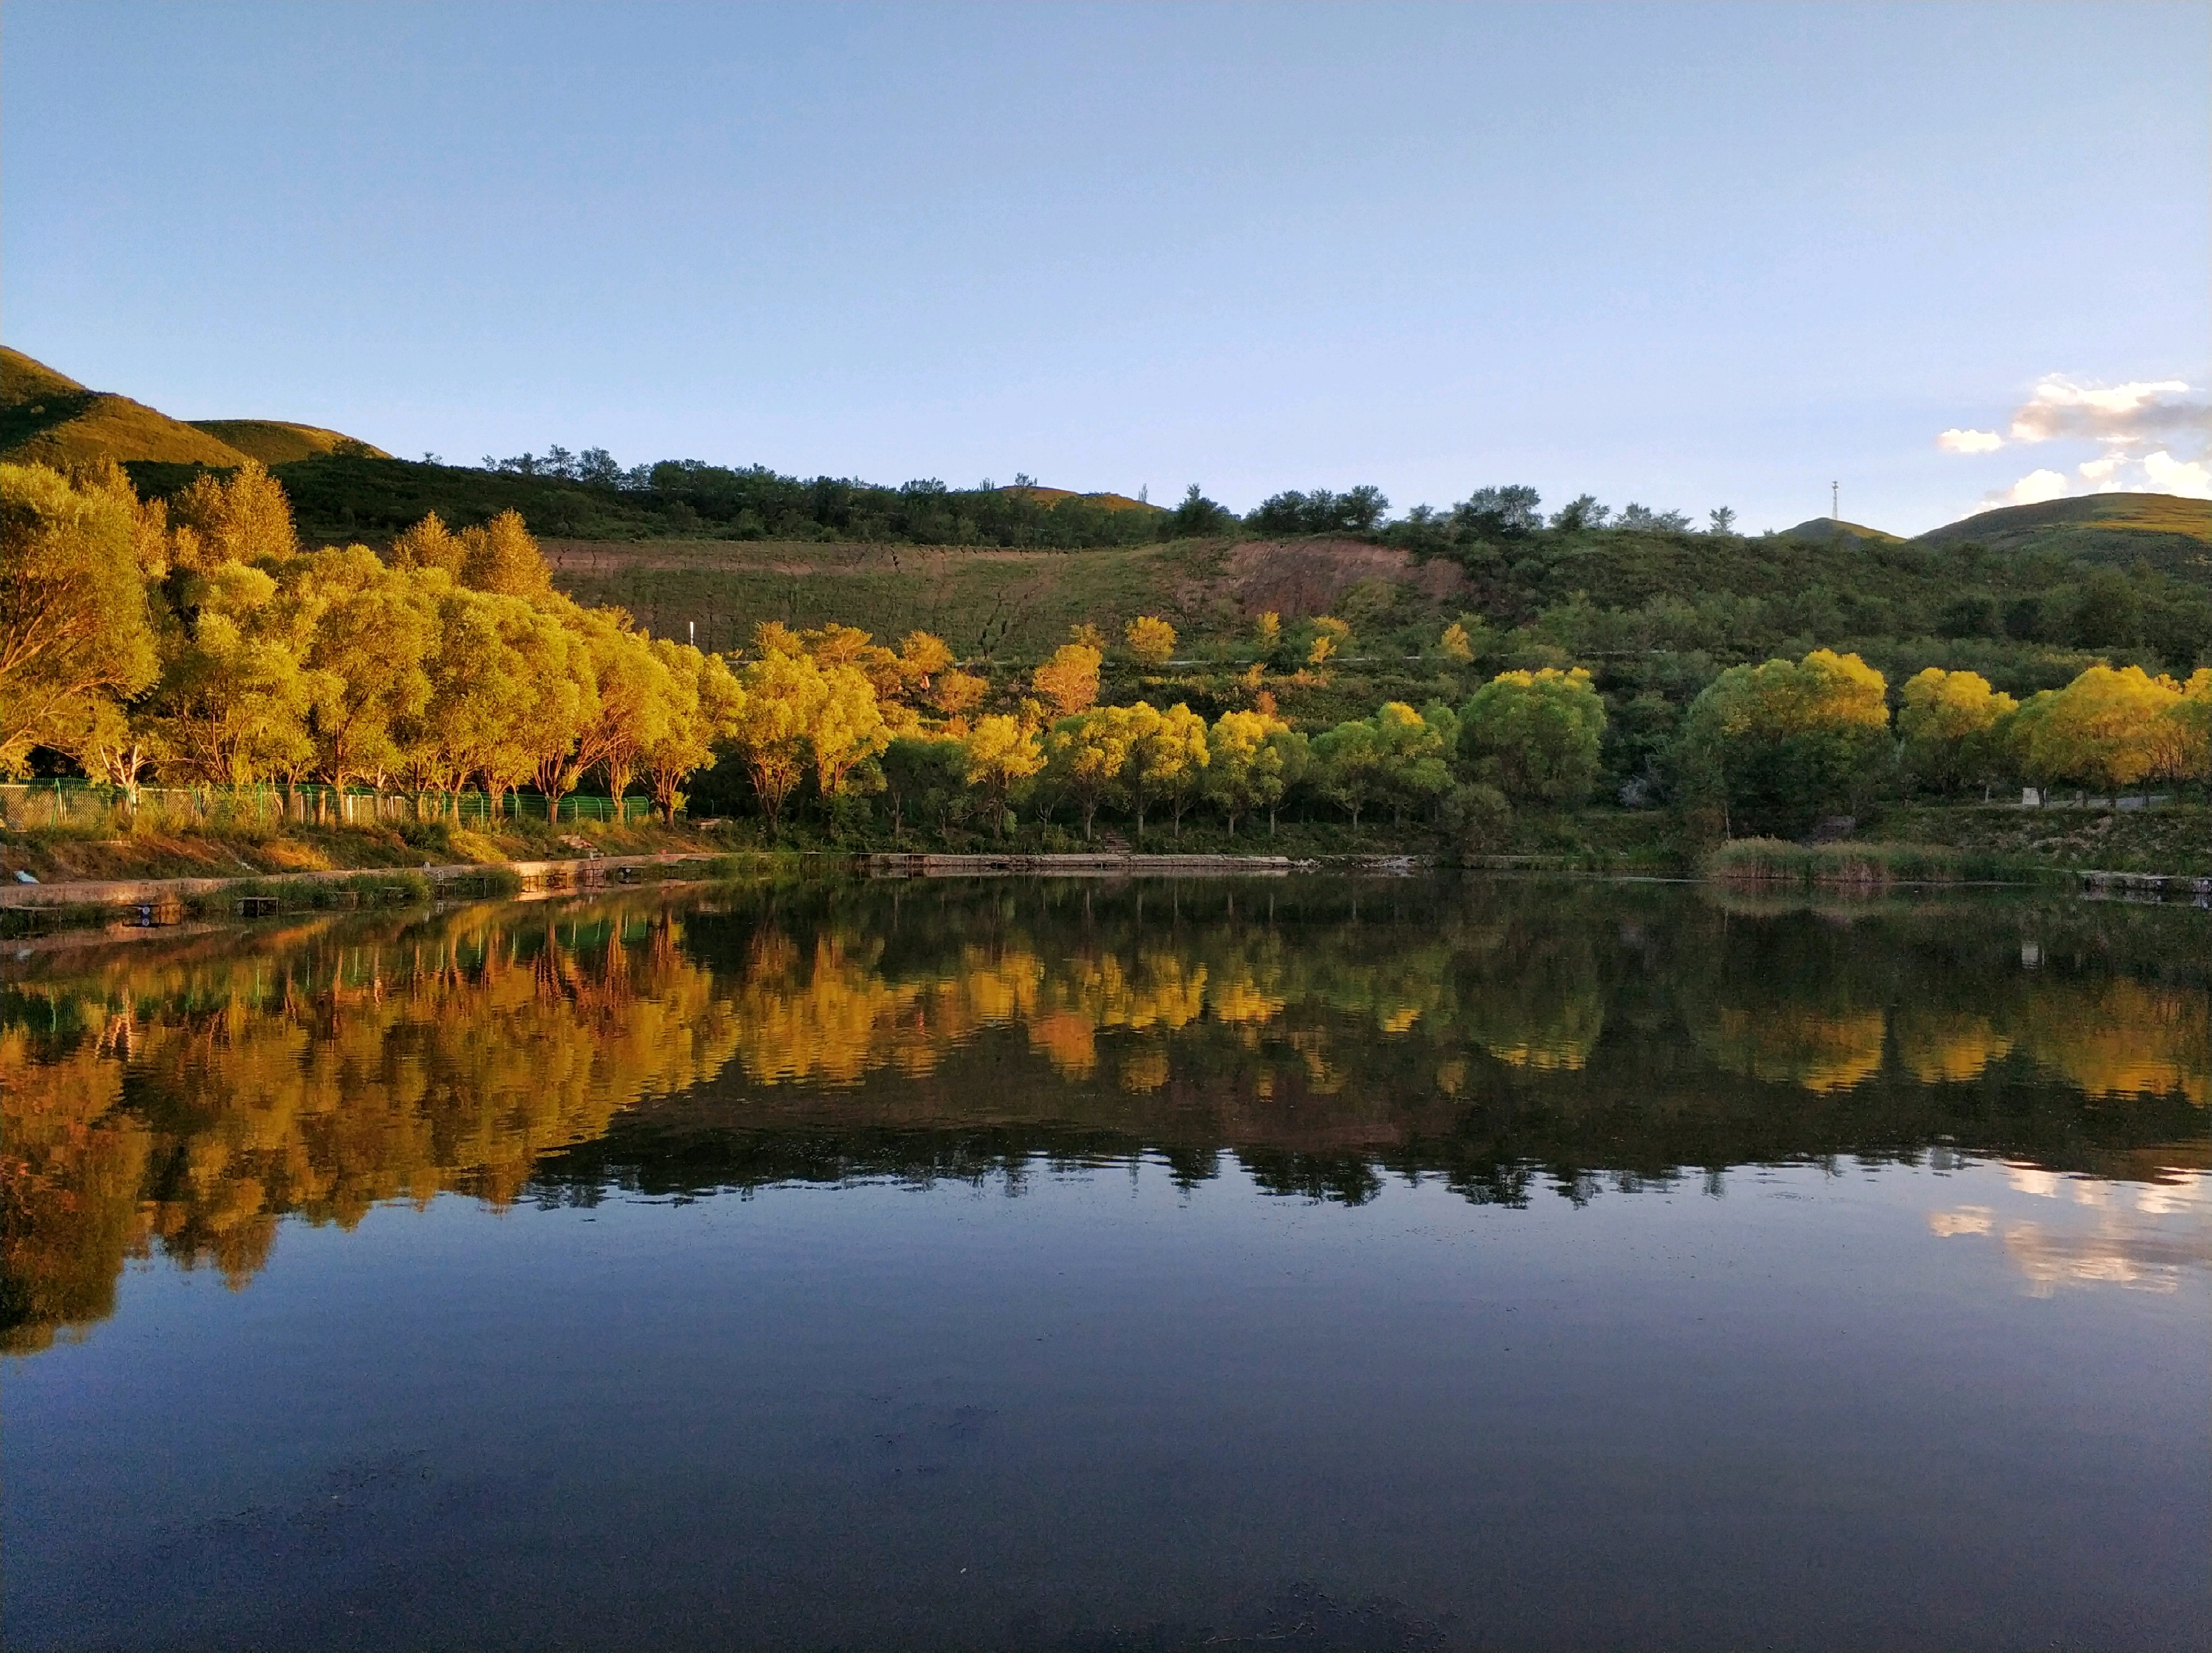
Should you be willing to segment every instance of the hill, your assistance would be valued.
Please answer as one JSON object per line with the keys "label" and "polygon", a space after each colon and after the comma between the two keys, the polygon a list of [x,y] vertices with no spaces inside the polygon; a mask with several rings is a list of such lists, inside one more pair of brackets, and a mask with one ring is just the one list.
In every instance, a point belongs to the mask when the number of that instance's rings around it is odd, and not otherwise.
{"label": "hill", "polygon": [[191,427],[271,467],[327,454],[388,459],[392,456],[356,438],[322,428],[276,420],[192,420]]}
{"label": "hill", "polygon": [[94,391],[18,350],[0,347],[0,458],[64,464],[106,457],[125,464],[229,469],[252,457],[271,467],[333,453],[386,459],[382,451],[342,433],[312,426],[266,420],[179,421],[122,395]]}
{"label": "hill", "polygon": [[1847,540],[1893,544],[1905,544],[1903,537],[1864,526],[1833,518],[1820,518],[1806,520],[1784,532],[1784,537],[1815,544]]}
{"label": "hill", "polygon": [[101,458],[227,468],[242,464],[246,455],[218,437],[118,394],[94,392],[16,350],[0,347],[0,459],[66,464]]}
{"label": "hill", "polygon": [[999,492],[1027,500],[1048,507],[1072,500],[1110,511],[1158,511],[1164,508],[1113,492],[1083,494],[1074,490],[1029,484],[1013,484],[1001,488]]}
{"label": "hill", "polygon": [[1916,543],[1944,547],[1978,545],[1986,551],[2007,556],[2051,551],[2100,564],[2130,567],[2141,561],[2167,573],[2203,579],[2212,573],[2212,501],[2154,494],[2108,493],[1987,510],[1922,534]]}

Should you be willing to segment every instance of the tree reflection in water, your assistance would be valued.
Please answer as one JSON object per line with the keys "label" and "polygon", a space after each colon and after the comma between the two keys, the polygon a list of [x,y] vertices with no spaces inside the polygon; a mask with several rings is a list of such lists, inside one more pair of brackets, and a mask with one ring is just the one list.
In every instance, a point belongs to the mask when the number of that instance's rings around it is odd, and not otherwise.
{"label": "tree reflection in water", "polygon": [[[1473,1200],[1514,1205],[1545,1184],[1575,1200],[1752,1162],[1989,1152],[2046,1171],[2166,1180],[2204,1164],[2212,1070],[2203,918],[2193,914],[2016,899],[1747,914],[1670,887],[1503,881],[1299,882],[1132,889],[1063,884],[807,884],[483,909],[404,921],[360,919],[126,945],[85,942],[18,956],[0,993],[0,1306],[7,1348],[25,1352],[107,1316],[125,1261],[154,1253],[250,1281],[287,1215],[349,1227],[380,1201],[463,1192],[489,1202],[868,1176],[973,1178],[1150,1153],[1194,1185],[1232,1156],[1267,1189],[1363,1201],[1390,1175],[1439,1177]],[[2039,1262],[2056,1279],[2090,1264]]]}

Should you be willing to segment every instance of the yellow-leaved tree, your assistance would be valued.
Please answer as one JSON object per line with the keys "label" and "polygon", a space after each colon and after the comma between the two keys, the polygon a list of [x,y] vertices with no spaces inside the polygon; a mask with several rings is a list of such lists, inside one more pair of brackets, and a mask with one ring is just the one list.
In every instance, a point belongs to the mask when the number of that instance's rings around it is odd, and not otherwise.
{"label": "yellow-leaved tree", "polygon": [[0,465],[0,774],[15,769],[33,744],[54,744],[80,753],[130,744],[114,698],[136,695],[154,681],[160,669],[145,586],[163,571],[142,538],[139,509],[127,486],[103,477],[83,488],[48,466]]}
{"label": "yellow-leaved tree", "polygon": [[1911,772],[1946,793],[1966,784],[1990,782],[2000,773],[2006,761],[2004,725],[2018,708],[2012,696],[1993,690],[1986,680],[1971,671],[1948,672],[1930,666],[1908,680],[1902,689],[1896,723],[1905,763]]}
{"label": "yellow-leaved tree", "polygon": [[1101,651],[1087,643],[1074,641],[1060,646],[1047,661],[1033,669],[1031,684],[1037,696],[1051,708],[1057,717],[1069,717],[1086,710],[1096,703],[1100,686]]}
{"label": "yellow-leaved tree", "polygon": [[1044,752],[1037,737],[1011,715],[995,714],[977,718],[963,744],[967,785],[981,792],[988,805],[987,812],[1003,837],[1010,794],[1016,787],[1038,774],[1045,766]]}
{"label": "yellow-leaved tree", "polygon": [[1141,666],[1156,670],[1164,665],[1173,656],[1177,639],[1174,628],[1165,621],[1153,616],[1141,616],[1129,623],[1125,629],[1125,641],[1131,654]]}

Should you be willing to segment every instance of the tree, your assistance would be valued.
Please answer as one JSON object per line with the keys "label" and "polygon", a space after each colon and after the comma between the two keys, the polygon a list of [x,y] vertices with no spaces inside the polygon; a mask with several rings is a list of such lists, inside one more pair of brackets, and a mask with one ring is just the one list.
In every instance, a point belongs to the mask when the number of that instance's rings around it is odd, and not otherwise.
{"label": "tree", "polygon": [[1471,664],[1474,659],[1473,643],[1466,627],[1462,622],[1455,621],[1447,625],[1440,637],[1439,652],[1447,659],[1459,665]]}
{"label": "tree", "polygon": [[998,714],[978,718],[963,744],[965,781],[969,787],[980,789],[989,804],[988,813],[999,835],[1003,836],[1009,792],[1017,785],[1038,774],[1045,765],[1044,753],[1036,736],[1011,716]]}
{"label": "tree", "polygon": [[226,477],[216,473],[203,473],[170,502],[167,514],[173,537],[174,562],[183,567],[207,571],[226,562],[273,566],[296,555],[299,546],[289,504],[282,487],[258,460],[250,459]]}
{"label": "tree", "polygon": [[399,569],[437,568],[458,580],[461,574],[465,550],[460,539],[453,535],[437,514],[431,513],[393,538],[392,564]]}
{"label": "tree", "polygon": [[1155,670],[1164,666],[1173,655],[1176,643],[1176,635],[1172,626],[1156,617],[1141,616],[1128,623],[1125,632],[1125,640],[1131,653],[1141,666]]}
{"label": "tree", "polygon": [[[609,794],[619,806],[649,751],[669,738],[672,720],[683,708],[683,695],[665,659],[651,639],[629,628],[626,616],[605,611],[587,611],[584,633],[589,647],[597,690],[595,713],[580,737],[576,760],[580,769],[599,769],[605,776]],[[687,687],[696,704],[696,680],[695,673]]]}
{"label": "tree", "polygon": [[355,779],[368,778],[380,785],[403,766],[400,731],[424,711],[432,690],[423,659],[435,632],[434,607],[425,599],[428,586],[401,571],[386,568],[368,547],[356,545],[342,550],[327,549],[300,560],[285,593],[304,641],[306,666],[317,676],[307,718],[318,773],[326,783],[342,787]]}
{"label": "tree", "polygon": [[1599,774],[1607,713],[1588,672],[1579,666],[1565,672],[1547,668],[1504,672],[1474,692],[1458,714],[1457,746],[1459,757],[1474,781],[1495,787],[1510,800],[1569,805],[1586,799]]}
{"label": "tree", "polygon": [[810,735],[830,690],[819,669],[807,655],[777,651],[747,663],[739,675],[740,695],[736,704],[731,740],[750,779],[772,834],[778,830],[783,805],[806,771]]}
{"label": "tree", "polygon": [[1205,720],[1182,702],[1158,714],[1141,702],[1133,708],[1139,727],[1134,754],[1133,787],[1138,834],[1141,836],[1148,804],[1158,801],[1168,806],[1178,838],[1181,819],[1191,803],[1200,794],[1210,756]]}
{"label": "tree", "polygon": [[458,538],[462,550],[461,582],[473,589],[525,599],[538,599],[551,592],[550,570],[520,514],[511,509],[501,513],[483,526],[465,529]]}
{"label": "tree", "polygon": [[908,815],[928,817],[942,830],[948,829],[968,805],[968,749],[961,739],[904,734],[891,740],[879,761],[891,810],[894,835],[902,834]]}
{"label": "tree", "polygon": [[1724,830],[1793,830],[1822,811],[1851,805],[1882,771],[1891,754],[1885,679],[1857,656],[1820,649],[1795,663],[1779,659],[1726,670],[1692,702],[1677,750],[1688,787],[1722,803]]}
{"label": "tree", "polygon": [[1357,828],[1362,810],[1372,800],[1380,787],[1384,751],[1375,724],[1364,720],[1347,720],[1318,736],[1311,744],[1317,787],[1324,798],[1346,811],[1352,826]]}
{"label": "tree", "polygon": [[1516,538],[1536,531],[1543,526],[1540,495],[1535,489],[1523,485],[1480,488],[1454,508],[1453,522],[1456,527],[1485,538]]}
{"label": "tree", "polygon": [[1288,727],[1282,720],[1261,711],[1235,710],[1221,714],[1207,733],[1208,755],[1204,788],[1226,817],[1229,832],[1234,836],[1239,818],[1250,811],[1273,808],[1284,793],[1283,750],[1267,738]]}
{"label": "tree", "polygon": [[691,774],[714,763],[714,744],[734,732],[742,693],[723,658],[671,640],[655,639],[651,645],[669,678],[669,715],[660,737],[645,746],[641,760],[656,806],[672,824],[681,799],[680,788]]}
{"label": "tree", "polygon": [[1591,495],[1584,493],[1552,516],[1551,526],[1554,530],[1570,532],[1603,528],[1610,514],[1610,508],[1601,504]]}
{"label": "tree", "polygon": [[1030,677],[1035,691],[1061,717],[1072,716],[1090,708],[1097,702],[1103,656],[1099,650],[1085,643],[1071,642],[1058,648],[1048,661],[1034,669]]}
{"label": "tree", "polygon": [[930,692],[930,702],[941,715],[949,718],[960,718],[981,705],[988,694],[989,685],[987,678],[957,669],[947,669],[935,675]]}
{"label": "tree", "polygon": [[2188,699],[2182,685],[2167,678],[2153,678],[2136,665],[2116,670],[2102,665],[2088,667],[2062,690],[2034,696],[2018,720],[2026,769],[2037,778],[2069,779],[2100,787],[2126,787],[2153,776],[2179,776],[2190,765],[2185,716],[2177,716]]}
{"label": "tree", "polygon": [[1190,484],[1182,501],[1168,516],[1165,536],[1175,538],[1200,538],[1226,532],[1236,525],[1234,515],[1224,507],[1204,495],[1199,484]]}
{"label": "tree", "polygon": [[170,641],[160,680],[149,698],[148,725],[161,762],[204,784],[243,786],[307,764],[315,751],[305,721],[319,685],[305,672],[288,638],[270,627],[276,581],[261,569],[232,562],[193,579],[192,618],[178,627]]}
{"label": "tree", "polygon": [[1106,706],[1055,722],[1045,738],[1047,783],[1073,804],[1080,816],[1086,841],[1092,836],[1093,820],[1101,804],[1123,797],[1133,748],[1141,730],[1133,708]]}
{"label": "tree", "polygon": [[853,771],[883,751],[891,738],[869,677],[857,666],[836,664],[819,672],[824,691],[807,730],[818,793],[825,801],[842,794]]}
{"label": "tree", "polygon": [[49,466],[0,465],[0,772],[13,771],[35,744],[65,742],[73,733],[80,748],[100,728],[115,696],[133,696],[155,681],[160,669],[145,587],[162,569],[147,563],[136,499],[112,485],[80,488]]}
{"label": "tree", "polygon": [[1449,707],[1433,705],[1425,715],[1403,702],[1389,702],[1380,708],[1374,720],[1378,751],[1380,793],[1391,805],[1401,824],[1408,811],[1426,812],[1450,789],[1453,779],[1449,760],[1457,743],[1457,720]]}
{"label": "tree", "polygon": [[1266,738],[1266,745],[1273,756],[1274,766],[1281,777],[1281,792],[1266,801],[1269,819],[1269,837],[1275,835],[1277,809],[1282,799],[1309,778],[1313,769],[1314,759],[1309,738],[1304,733],[1285,728],[1271,732]]}
{"label": "tree", "polygon": [[1316,617],[1312,623],[1312,640],[1308,654],[1308,664],[1318,666],[1340,652],[1348,643],[1352,635],[1352,629],[1348,623],[1334,616],[1323,615]]}
{"label": "tree", "polygon": [[1908,769],[1945,793],[1969,782],[1987,781],[1996,775],[2006,757],[2003,724],[2017,709],[2017,703],[2010,696],[1993,692],[1987,681],[1973,672],[1948,672],[1930,666],[1907,681],[1902,690],[1896,720],[1903,761]]}
{"label": "tree", "polygon": [[1718,536],[1734,534],[1737,514],[1730,507],[1721,507],[1709,512],[1708,532]]}

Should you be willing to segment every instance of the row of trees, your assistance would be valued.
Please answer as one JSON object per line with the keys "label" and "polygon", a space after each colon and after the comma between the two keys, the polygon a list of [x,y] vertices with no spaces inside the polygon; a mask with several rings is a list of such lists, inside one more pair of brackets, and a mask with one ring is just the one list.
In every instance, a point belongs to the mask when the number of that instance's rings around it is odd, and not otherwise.
{"label": "row of trees", "polygon": [[714,761],[713,744],[729,733],[738,695],[726,662],[684,644],[646,635],[619,610],[582,607],[553,589],[545,560],[515,514],[453,534],[433,515],[400,536],[388,560],[362,545],[302,551],[283,490],[259,465],[198,479],[173,501],[141,501],[118,468],[104,464],[68,474],[42,466],[0,466],[0,767],[19,768],[34,747],[59,751],[133,799],[149,778],[183,784],[323,783],[449,793],[472,783],[497,799],[526,785],[556,799],[596,773],[617,796],[641,779],[672,813],[688,775]]}
{"label": "row of trees", "polygon": [[1766,830],[1790,827],[1825,808],[1850,806],[1900,769],[1906,779],[1948,793],[2019,778],[2039,786],[2063,781],[2100,787],[2212,779],[2212,668],[2200,668],[2185,683],[2132,667],[2090,666],[2067,685],[2018,702],[1972,672],[1926,668],[1904,684],[1893,724],[1883,675],[1854,655],[1819,649],[1794,662],[1780,659],[1724,671],[1692,701],[1675,754],[1679,776],[1691,795],[1721,805],[1724,823]]}
{"label": "row of trees", "polygon": [[[526,786],[556,799],[594,775],[618,796],[640,781],[672,814],[692,774],[727,757],[773,827],[803,797],[837,818],[881,793],[893,823],[1004,824],[1017,809],[1093,828],[1101,811],[1146,824],[1209,808],[1235,829],[1292,800],[1333,808],[1354,823],[1378,808],[1478,832],[1517,804],[1570,805],[1587,798],[1600,774],[1607,710],[1585,670],[1560,667],[1501,672],[1459,705],[1393,702],[1328,728],[1294,730],[1252,672],[1250,702],[1207,720],[1185,703],[1099,706],[1108,639],[1089,626],[1015,682],[963,672],[942,639],[915,630],[891,648],[853,627],[759,627],[749,650],[725,659],[641,632],[621,610],[585,607],[554,590],[547,564],[518,515],[453,532],[433,514],[398,535],[386,556],[360,545],[303,552],[282,489],[258,466],[199,479],[170,501],[142,501],[112,465],[66,474],[40,466],[0,466],[0,765],[49,747],[131,794],[149,777],[186,783],[321,782],[446,793],[474,784],[496,799]],[[1726,823],[1769,830],[1852,803],[1898,772],[1946,793],[2010,778],[2111,787],[2205,775],[2212,669],[2182,681],[2102,665],[2021,703],[1973,672],[1929,668],[1904,686],[1893,725],[1883,676],[1856,655],[1820,651],[1722,672],[1695,696],[1667,750],[1677,795],[1719,805]],[[1261,644],[1322,668],[1349,637],[1344,623],[1322,616],[1287,641],[1272,614],[1257,622]],[[1140,616],[1119,641],[1140,671],[1168,667],[1178,641],[1166,621]],[[1451,625],[1432,651],[1449,667],[1477,658],[1468,625]]]}
{"label": "row of trees", "polygon": [[[1030,672],[1013,711],[976,714],[986,684],[951,665],[941,641],[916,632],[893,652],[848,627],[798,633],[772,623],[757,629],[751,655],[738,666],[729,747],[772,826],[805,787],[834,818],[869,793],[881,793],[895,832],[916,823],[943,830],[972,822],[1000,832],[1019,809],[1048,823],[1062,817],[1091,837],[1100,811],[1127,817],[1139,833],[1164,814],[1176,832],[1193,808],[1216,811],[1231,830],[1293,799],[1334,807],[1355,826],[1370,808],[1425,819],[1444,809],[1496,816],[1518,799],[1567,805],[1585,799],[1599,772],[1605,709],[1584,671],[1502,673],[1456,709],[1439,701],[1420,710],[1398,701],[1312,734],[1293,729],[1263,693],[1255,707],[1223,711],[1210,722],[1186,703],[1097,705],[1104,642],[1088,627]],[[1172,629],[1149,616],[1131,623],[1125,638],[1134,656],[1158,662],[1173,646]]]}

